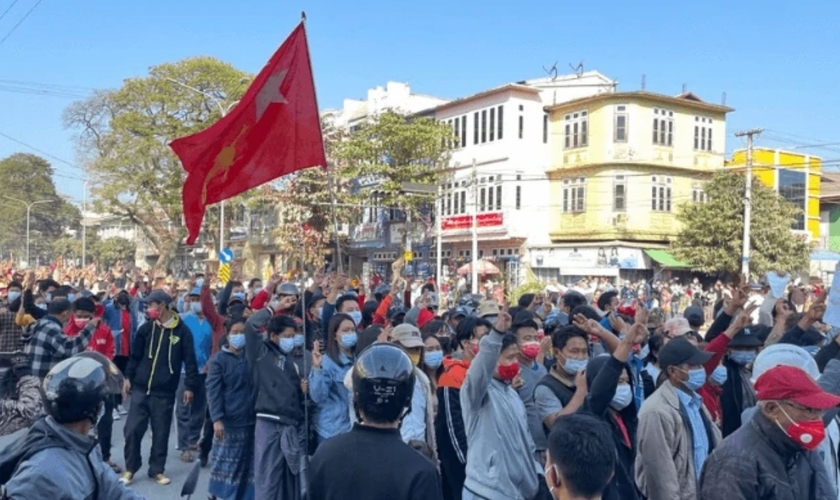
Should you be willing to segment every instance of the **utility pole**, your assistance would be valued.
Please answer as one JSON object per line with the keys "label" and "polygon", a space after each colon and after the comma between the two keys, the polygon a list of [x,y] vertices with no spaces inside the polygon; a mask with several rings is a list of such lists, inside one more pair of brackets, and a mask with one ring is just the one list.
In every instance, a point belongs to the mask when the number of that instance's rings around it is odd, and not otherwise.
{"label": "utility pole", "polygon": [[29,203],[23,200],[22,200],[8,196],[3,196],[6,198],[13,201],[21,203],[26,207],[26,257],[27,269],[30,265],[30,228],[31,210],[34,205],[47,203],[51,203],[55,200],[39,200]]}
{"label": "utility pole", "polygon": [[744,217],[743,243],[742,252],[742,274],[744,274],[749,281],[750,238],[751,212],[751,193],[752,173],[753,151],[753,142],[754,136],[761,134],[764,129],[752,129],[748,130],[735,132],[735,137],[747,137],[747,142],[745,186]]}
{"label": "utility pole", "polygon": [[472,258],[471,273],[471,294],[478,294],[478,239],[477,226],[478,204],[478,192],[477,169],[477,165],[474,157],[472,165],[473,206],[472,227],[472,247],[471,254]]}
{"label": "utility pole", "polygon": [[88,180],[85,180],[83,184],[83,194],[82,217],[82,268],[86,267],[86,241],[87,209],[87,190]]}
{"label": "utility pole", "polygon": [[443,284],[442,274],[442,227],[443,205],[443,189],[442,184],[439,184],[437,191],[436,218],[436,282],[439,288]]}

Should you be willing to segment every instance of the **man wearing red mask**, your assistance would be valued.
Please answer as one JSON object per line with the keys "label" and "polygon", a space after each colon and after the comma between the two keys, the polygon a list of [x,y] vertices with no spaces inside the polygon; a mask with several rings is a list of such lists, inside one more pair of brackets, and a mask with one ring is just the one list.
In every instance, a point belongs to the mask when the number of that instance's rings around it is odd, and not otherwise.
{"label": "man wearing red mask", "polygon": [[777,366],[763,373],[755,383],[758,410],[749,422],[745,422],[712,453],[705,463],[698,490],[698,500],[743,499],[804,500],[837,499],[837,493],[820,456],[815,450],[826,437],[824,422],[826,411],[840,405],[840,397],[824,392],[813,378],[800,368],[789,366]]}
{"label": "man wearing red mask", "polygon": [[534,393],[536,386],[548,372],[542,363],[544,356],[541,349],[538,325],[534,319],[534,313],[527,311],[521,311],[515,316],[512,332],[516,335],[519,352],[517,356],[520,369],[520,375],[512,381],[512,385],[517,391],[525,406],[529,430],[536,447],[536,457],[541,465],[545,465],[545,451],[547,447],[547,436],[543,430],[542,423],[534,401]]}

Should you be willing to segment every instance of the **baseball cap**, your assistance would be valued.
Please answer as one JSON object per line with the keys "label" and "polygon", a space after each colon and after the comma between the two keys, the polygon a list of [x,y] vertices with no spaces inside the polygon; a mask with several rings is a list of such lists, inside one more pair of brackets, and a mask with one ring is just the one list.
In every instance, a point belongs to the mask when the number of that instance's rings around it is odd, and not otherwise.
{"label": "baseball cap", "polygon": [[391,319],[401,314],[404,315],[406,314],[407,310],[402,304],[397,304],[390,306],[386,314],[387,319]]}
{"label": "baseball cap", "polygon": [[161,290],[156,290],[143,299],[143,302],[149,303],[154,302],[160,303],[167,307],[171,304],[172,298],[165,292]]}
{"label": "baseball cap", "polygon": [[821,410],[826,410],[840,405],[840,397],[828,393],[822,390],[815,380],[800,368],[788,366],[777,366],[763,373],[755,383],[757,401],[768,401],[789,400],[810,409]]}
{"label": "baseball cap", "polygon": [[482,318],[488,316],[498,316],[501,311],[499,306],[497,302],[490,300],[481,302],[477,310],[477,316]]}
{"label": "baseball cap", "polygon": [[419,329],[415,326],[404,322],[393,329],[392,334],[393,341],[398,343],[407,348],[424,347],[424,343]]}
{"label": "baseball cap", "polygon": [[454,308],[450,314],[450,317],[453,318],[464,317],[468,316],[467,310],[463,307],[459,306]]}
{"label": "baseball cap", "polygon": [[692,327],[697,328],[701,327],[705,322],[704,313],[701,307],[695,306],[689,306],[684,311],[683,315],[688,322]]}
{"label": "baseball cap", "polygon": [[713,353],[699,350],[685,338],[678,338],[668,342],[659,352],[658,358],[661,370],[665,371],[669,366],[673,366],[685,364],[692,366],[702,365],[712,357]]}
{"label": "baseball cap", "polygon": [[728,347],[749,347],[747,348],[759,347],[763,345],[762,335],[765,331],[769,332],[770,327],[763,325],[754,325],[743,328],[737,332],[730,342]]}

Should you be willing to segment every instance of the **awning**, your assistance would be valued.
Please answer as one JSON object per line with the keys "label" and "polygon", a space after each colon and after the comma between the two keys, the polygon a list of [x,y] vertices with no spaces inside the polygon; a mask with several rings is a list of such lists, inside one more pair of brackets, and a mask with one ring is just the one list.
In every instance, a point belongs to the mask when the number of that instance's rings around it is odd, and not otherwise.
{"label": "awning", "polygon": [[840,254],[825,250],[821,250],[810,253],[810,260],[815,261],[840,261]]}
{"label": "awning", "polygon": [[610,277],[615,277],[619,276],[619,268],[615,267],[588,267],[584,268],[562,267],[560,270],[560,276],[583,277],[589,276]]}
{"label": "awning", "polygon": [[664,268],[677,269],[690,267],[691,266],[678,260],[671,254],[668,251],[660,249],[646,249],[645,252],[648,256]]}

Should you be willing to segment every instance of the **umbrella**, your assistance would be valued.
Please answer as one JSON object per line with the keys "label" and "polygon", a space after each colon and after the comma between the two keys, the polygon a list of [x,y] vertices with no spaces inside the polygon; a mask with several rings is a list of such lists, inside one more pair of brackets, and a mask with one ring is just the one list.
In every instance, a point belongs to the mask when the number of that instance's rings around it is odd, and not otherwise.
{"label": "umbrella", "polygon": [[[481,258],[477,263],[477,271],[478,275],[496,275],[500,274],[500,270],[496,266],[489,262]],[[472,267],[473,263],[464,265],[457,270],[458,274],[468,274],[472,273]]]}

